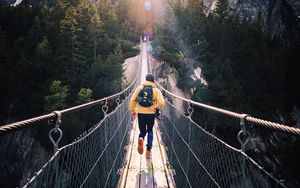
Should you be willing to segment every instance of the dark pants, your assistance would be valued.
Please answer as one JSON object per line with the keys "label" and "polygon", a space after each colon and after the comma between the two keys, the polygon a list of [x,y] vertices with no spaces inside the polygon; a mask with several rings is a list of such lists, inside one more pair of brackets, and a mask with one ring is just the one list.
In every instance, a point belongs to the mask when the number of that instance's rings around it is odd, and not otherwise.
{"label": "dark pants", "polygon": [[138,121],[140,133],[139,136],[140,137],[144,139],[144,138],[146,135],[146,133],[148,133],[147,138],[147,150],[150,150],[152,148],[153,138],[153,128],[155,116],[155,114],[138,114]]}

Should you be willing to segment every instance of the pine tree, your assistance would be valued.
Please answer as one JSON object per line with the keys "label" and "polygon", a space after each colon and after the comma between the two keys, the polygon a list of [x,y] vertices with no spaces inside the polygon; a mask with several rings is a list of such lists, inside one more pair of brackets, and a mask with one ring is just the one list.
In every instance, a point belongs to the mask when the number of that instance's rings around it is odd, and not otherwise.
{"label": "pine tree", "polygon": [[103,23],[103,28],[104,26],[106,33],[107,31],[108,36],[113,37],[117,37],[115,36],[118,32],[119,34],[117,23],[118,25],[117,14],[116,10],[117,11],[116,7],[112,2],[111,0],[104,0],[99,2],[99,6],[97,7],[99,10],[100,17]]}
{"label": "pine tree", "polygon": [[255,31],[257,35],[260,36],[264,36],[265,33],[263,32],[265,31],[264,28],[265,27],[264,24],[263,14],[262,10],[259,10],[258,15],[257,13],[256,19],[253,25],[254,33]]}
{"label": "pine tree", "polygon": [[216,9],[215,7],[214,13],[218,18],[218,20],[222,23],[225,19],[229,17],[230,13],[230,11],[229,0],[218,0],[216,4]]}
{"label": "pine tree", "polygon": [[91,102],[92,100],[92,90],[88,88],[81,88],[77,95],[77,99],[76,103],[79,104],[88,103],[86,102]]}
{"label": "pine tree", "polygon": [[35,66],[37,67],[39,75],[41,78],[41,80],[46,80],[50,74],[52,74],[54,70],[52,63],[52,50],[47,37],[43,37],[42,41],[37,45],[35,52],[35,58],[34,63],[35,61]]}
{"label": "pine tree", "polygon": [[56,110],[67,108],[66,99],[68,95],[68,88],[67,86],[63,86],[61,85],[61,81],[57,80],[54,80],[51,85],[50,88],[50,95],[46,96],[45,99],[45,107],[44,107],[47,112],[50,112]]}
{"label": "pine tree", "polygon": [[88,28],[89,31],[91,36],[91,40],[93,41],[93,50],[94,62],[95,62],[98,55],[97,49],[99,42],[100,44],[101,37],[103,37],[103,23],[100,17],[100,15],[98,11],[94,6],[93,8],[93,15],[91,16],[91,20],[89,25]]}
{"label": "pine tree", "polygon": [[[70,96],[72,100],[75,100],[78,90],[84,85],[86,80],[84,76],[87,70],[87,54],[88,46],[87,48],[88,43],[86,33],[83,28],[87,28],[83,24],[84,20],[80,19],[83,17],[82,12],[86,10],[83,4],[79,4],[78,7],[71,6],[68,8],[66,10],[64,18],[60,23],[60,45],[58,49],[58,53],[59,53],[57,57],[59,62],[63,65],[65,69],[60,71],[63,76],[67,73],[65,77],[68,81],[68,85],[70,86]],[[82,7],[82,10],[77,10]]]}
{"label": "pine tree", "polygon": [[205,58],[208,45],[207,41],[205,37],[205,21],[206,17],[204,13],[205,6],[204,5],[202,1],[195,0],[191,0],[193,1],[190,1],[186,11],[187,11],[188,16],[191,21],[190,31],[191,33],[190,39],[191,47],[194,53],[194,58],[199,60],[203,60]]}

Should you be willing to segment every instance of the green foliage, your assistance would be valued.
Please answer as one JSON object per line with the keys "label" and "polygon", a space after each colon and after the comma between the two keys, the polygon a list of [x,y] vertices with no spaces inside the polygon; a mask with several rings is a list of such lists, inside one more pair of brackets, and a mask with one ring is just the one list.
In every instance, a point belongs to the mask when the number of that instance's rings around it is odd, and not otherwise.
{"label": "green foliage", "polygon": [[230,11],[229,0],[218,0],[216,4],[216,9],[215,7],[214,13],[217,17],[220,22],[221,22],[225,21],[223,20],[229,17]]}
{"label": "green foliage", "polygon": [[[93,3],[83,0],[77,0],[71,1],[62,0],[51,2],[47,7],[34,4],[31,8],[26,2],[14,8],[1,3],[0,11],[0,55],[1,61],[0,66],[1,88],[5,88],[5,92],[1,92],[1,115],[0,120],[13,116],[17,119],[22,119],[48,111],[53,110],[57,107],[67,107],[78,104],[78,95],[82,88],[91,88],[94,92],[90,94],[95,98],[100,98],[119,90],[122,76],[122,64],[125,58],[138,54],[139,50],[131,48],[137,44],[134,40],[138,39],[137,33],[133,28],[128,16],[127,10],[122,8],[125,1],[115,2],[111,0],[99,1]],[[48,90],[53,80],[60,80],[62,85],[68,85],[68,94],[63,105],[58,105],[52,101],[45,105],[45,97],[55,95]]]}
{"label": "green foliage", "polygon": [[92,90],[88,88],[81,88],[77,95],[77,99],[78,97],[77,102],[78,104],[82,104],[85,103],[90,102],[92,101],[91,96],[92,98]]}
{"label": "green foliage", "polygon": [[42,41],[37,45],[36,51],[35,54],[36,52],[36,57],[38,60],[39,61],[44,61],[48,59],[51,54],[51,46],[50,48],[49,43],[47,37],[43,37]]}
{"label": "green foliage", "polygon": [[[101,98],[109,95],[121,89],[121,84],[122,68],[121,64],[115,64],[114,62],[120,58],[117,54],[110,54],[108,58],[104,61],[100,59],[99,59],[94,63],[92,64],[92,68],[89,74],[91,79],[91,82],[95,83],[93,91],[94,91],[94,97],[97,96],[101,96],[98,98]],[[104,91],[103,88],[108,88]],[[117,77],[120,79],[115,79]]]}
{"label": "green foliage", "polygon": [[[228,0],[219,0],[213,13],[206,17],[203,13],[203,6],[197,1],[191,1],[187,7],[176,6],[174,10],[178,25],[177,35],[184,37],[183,41],[190,49],[189,58],[195,59],[194,66],[201,66],[204,76],[208,82],[207,87],[195,83],[191,84],[196,86],[195,98],[205,99],[204,102],[225,108],[229,107],[239,111],[248,113],[259,116],[264,113],[266,119],[271,119],[276,110],[285,112],[287,107],[292,104],[287,103],[286,86],[283,80],[289,75],[287,68],[289,63],[287,59],[290,49],[294,49],[299,47],[299,45],[286,45],[280,40],[271,37],[264,27],[264,23],[261,10],[258,14],[256,19],[252,22],[243,20],[237,16],[233,18],[230,13],[230,8]],[[179,74],[179,80],[189,77],[183,74]],[[164,48],[157,48],[157,50],[167,54],[171,51],[163,52]],[[289,36],[295,38],[291,41],[297,40],[297,34]],[[188,85],[187,82],[180,85]]]}
{"label": "green foliage", "polygon": [[170,35],[167,37],[163,37],[171,33],[171,31],[167,29],[163,30],[161,30],[161,34],[159,35],[154,36],[154,38],[152,42],[153,50],[153,54],[156,58],[156,59],[167,62],[178,71],[178,79],[177,86],[182,89],[186,91],[191,90],[189,89],[193,87],[193,82],[191,78],[190,79],[190,74],[188,74],[190,71],[186,66],[184,63],[184,60],[179,51],[176,47],[176,44],[174,38],[170,37]]}
{"label": "green foliage", "polygon": [[[276,121],[274,117],[279,112],[288,116],[291,110],[293,105],[297,104],[299,93],[295,91],[295,85],[290,84],[292,79],[299,80],[298,74],[293,71],[297,69],[294,62],[300,58],[299,53],[295,53],[295,49],[300,50],[299,44],[291,41],[299,41],[299,25],[294,14],[282,13],[288,21],[289,30],[288,43],[271,35],[265,26],[262,11],[259,11],[256,19],[251,21],[232,15],[228,0],[219,0],[216,6],[216,10],[207,16],[204,15],[204,7],[201,2],[192,0],[184,7],[178,3],[173,6],[176,19],[176,29],[170,27],[171,24],[158,27],[153,42],[153,52],[156,58],[169,63],[177,69],[178,73],[178,86],[182,89],[187,91],[191,88],[195,87],[194,98],[213,105],[253,115],[259,117]],[[201,66],[203,75],[208,82],[208,86],[192,81],[189,76],[192,68],[197,66]],[[184,53],[189,61],[186,65],[178,52],[180,48]],[[293,75],[289,74],[292,71]]]}
{"label": "green foliage", "polygon": [[[214,11],[207,16],[203,16],[203,8],[198,8],[199,1],[189,1],[188,7],[175,6],[174,10],[178,26],[175,32],[179,38],[175,48],[182,42],[191,52],[186,53],[189,59],[195,59],[193,66],[200,66],[204,77],[208,82],[207,86],[198,81],[191,83],[195,89],[192,98],[197,101],[241,113],[246,113],[259,118],[280,122],[283,118],[286,124],[295,124],[290,114],[295,106],[299,106],[299,100],[300,93],[297,85],[300,81],[299,70],[300,52],[300,25],[291,7],[286,5],[285,0],[281,5],[282,24],[286,30],[280,37],[271,35],[267,28],[261,10],[255,20],[250,20],[232,15],[229,5],[228,0],[219,0]],[[200,125],[232,146],[239,147],[237,140],[231,137],[239,132],[239,122],[232,118],[195,107],[193,118]],[[269,144],[270,140],[274,140],[274,134],[281,136],[276,133],[258,129],[258,127],[249,128],[253,134],[259,134],[268,150],[276,148],[276,152],[271,154],[283,164],[291,151],[298,151],[294,140],[284,141],[275,145]],[[290,166],[275,166],[277,172],[290,171],[289,173],[284,172],[280,175],[298,180],[297,170]],[[188,79],[190,75],[188,71],[180,71],[180,67],[176,67],[179,71],[178,85],[182,88],[189,85]],[[161,53],[167,54],[172,52],[161,45],[156,50]],[[269,155],[268,152],[257,149],[246,153]],[[268,166],[270,162],[260,158],[260,162],[264,163],[263,166]],[[163,42],[169,36],[166,32],[166,36],[161,36]],[[286,145],[291,146],[288,150]]]}
{"label": "green foliage", "polygon": [[154,36],[154,38],[152,42],[154,56],[159,60],[165,61],[177,67],[179,66],[180,56],[178,49],[176,49],[176,46],[174,38],[169,36],[170,37],[165,37],[169,31],[163,31],[162,35],[158,35]]}
{"label": "green foliage", "polygon": [[51,85],[50,88],[50,95],[45,97],[45,102],[46,102],[45,106],[45,110],[48,112],[52,112],[51,111],[64,109],[67,105],[66,104],[66,100],[68,93],[68,88],[67,86],[63,86],[61,85],[61,81],[57,80],[54,80]]}

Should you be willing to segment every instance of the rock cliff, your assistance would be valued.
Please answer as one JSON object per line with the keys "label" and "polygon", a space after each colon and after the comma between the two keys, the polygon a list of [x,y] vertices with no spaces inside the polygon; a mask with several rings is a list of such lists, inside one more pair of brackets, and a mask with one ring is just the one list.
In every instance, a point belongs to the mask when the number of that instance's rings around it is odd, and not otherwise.
{"label": "rock cliff", "polygon": [[[295,27],[299,27],[300,15],[300,0],[228,0],[233,14],[237,14],[247,19],[254,20],[256,19],[257,15],[261,12],[265,23],[265,27],[269,29],[273,36],[276,35],[285,40],[288,40],[290,35],[295,29]],[[210,12],[214,10],[216,6],[217,0],[202,0],[207,8],[208,12]]]}

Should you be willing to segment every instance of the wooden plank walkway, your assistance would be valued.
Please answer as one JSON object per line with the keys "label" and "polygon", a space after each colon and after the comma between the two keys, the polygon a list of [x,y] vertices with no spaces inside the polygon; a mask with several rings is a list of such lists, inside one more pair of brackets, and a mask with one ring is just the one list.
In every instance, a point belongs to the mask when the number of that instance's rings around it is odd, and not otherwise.
{"label": "wooden plank walkway", "polygon": [[[145,148],[142,156],[137,151],[137,144],[139,132],[138,123],[137,119],[133,122],[133,126],[130,132],[130,139],[129,143],[127,147],[127,153],[125,159],[123,168],[118,187],[123,188],[176,188],[172,176],[171,169],[169,169],[165,147],[163,147],[162,140],[160,135],[156,121],[153,130],[154,135],[152,153],[152,159],[145,159]],[[143,83],[149,68],[147,54],[148,56],[147,43],[143,41],[140,46],[141,50],[140,58],[141,66],[141,73],[140,82]],[[145,145],[147,141],[147,134],[144,141]]]}
{"label": "wooden plank walkway", "polygon": [[[130,135],[130,142],[127,151],[127,155],[125,159],[126,160],[122,175],[119,183],[119,187],[122,188],[175,188],[170,171],[166,164],[167,164],[166,153],[164,148],[161,144],[161,138],[157,129],[157,124],[156,122],[153,130],[154,134],[152,153],[152,159],[145,159],[145,150],[142,156],[137,151],[137,144],[139,131],[138,126],[138,122],[139,121],[135,120]],[[146,139],[147,135],[145,138],[145,145],[146,143]]]}

